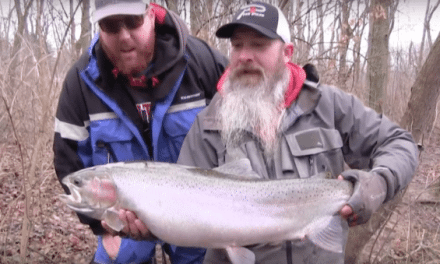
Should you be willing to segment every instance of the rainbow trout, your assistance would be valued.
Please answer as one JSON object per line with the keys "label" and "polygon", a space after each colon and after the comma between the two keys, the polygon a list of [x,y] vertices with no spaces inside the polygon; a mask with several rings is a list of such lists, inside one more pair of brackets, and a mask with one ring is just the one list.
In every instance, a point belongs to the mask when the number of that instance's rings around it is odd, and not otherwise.
{"label": "rainbow trout", "polygon": [[87,168],[68,175],[62,181],[70,190],[70,195],[64,194],[59,197],[73,210],[99,220],[105,220],[111,228],[120,231],[125,224],[118,219],[118,210],[122,208],[133,211],[146,225],[152,234],[167,243],[186,247],[225,248],[231,256],[239,247],[260,243],[273,243],[289,240],[307,238],[322,248],[335,252],[342,252],[344,247],[340,233],[346,221],[342,221],[338,213],[352,193],[352,183],[345,181],[315,177],[307,179],[293,179],[261,180],[251,169],[248,159],[233,162],[212,170],[207,170],[170,163],[148,162],[114,163]]}

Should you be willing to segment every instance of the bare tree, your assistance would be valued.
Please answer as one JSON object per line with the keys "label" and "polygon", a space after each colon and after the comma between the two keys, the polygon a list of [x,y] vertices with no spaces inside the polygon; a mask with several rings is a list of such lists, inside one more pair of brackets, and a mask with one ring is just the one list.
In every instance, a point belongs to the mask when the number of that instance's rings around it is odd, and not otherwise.
{"label": "bare tree", "polygon": [[[14,0],[15,5],[15,9],[18,23],[17,29],[14,35],[13,48],[12,46],[11,58],[13,58],[12,62],[8,70],[8,75],[13,77],[13,73],[19,62],[18,52],[22,46],[23,38],[27,30],[26,27],[26,23],[29,13],[33,0],[25,1],[24,4],[24,11],[22,8],[20,0]],[[13,88],[16,84],[12,77],[10,81]]]}
{"label": "bare tree", "polygon": [[[75,39],[76,41],[75,33],[76,25],[74,24],[72,24],[70,28],[70,45],[71,47],[75,47]],[[69,16],[72,17],[73,17],[74,7],[74,0],[69,0]],[[74,53],[74,57],[77,57],[76,53],[75,55]],[[76,49],[72,49],[73,53],[75,50]]]}
{"label": "bare tree", "polygon": [[[78,53],[87,51],[91,41],[91,37],[92,31],[90,19],[90,0],[83,0],[79,0],[80,4],[82,1],[81,16],[81,32],[80,37],[77,43],[76,44],[76,48],[79,52]],[[71,26],[73,27],[76,23],[72,23]]]}
{"label": "bare tree", "polygon": [[[318,57],[321,57],[324,53],[324,20],[323,1],[321,0],[317,0],[317,12],[318,28],[319,32],[318,43]],[[318,69],[322,69],[324,65],[323,60],[318,60]]]}
{"label": "bare tree", "polygon": [[428,45],[430,49],[432,45],[432,43],[430,29],[430,22],[435,11],[438,7],[440,4],[440,0],[438,0],[436,4],[435,5],[431,7],[430,4],[431,0],[428,0],[426,8],[424,22],[424,26],[420,48],[418,60],[418,69],[420,69],[421,68],[424,57],[424,53],[425,45],[426,38],[428,38]]}
{"label": "bare tree", "polygon": [[26,31],[26,21],[28,17],[31,6],[32,6],[33,0],[26,1],[22,4],[24,4],[24,10],[22,10],[22,6],[20,0],[14,0],[16,13],[17,16],[18,26],[14,36],[14,41],[12,54],[16,54],[16,52],[20,49],[22,41],[23,36]]}
{"label": "bare tree", "polygon": [[168,9],[178,14],[179,14],[178,5],[178,0],[165,0],[166,4]]}
{"label": "bare tree", "polygon": [[440,60],[440,33],[430,51],[424,64],[421,69],[411,90],[411,95],[407,109],[401,121],[401,125],[413,133],[412,134],[416,142],[423,145],[432,129],[434,121],[437,115],[436,110],[436,106],[440,91],[440,75],[438,71],[438,63]]}
{"label": "bare tree", "polygon": [[363,70],[361,67],[361,61],[365,61],[365,56],[361,52],[361,46],[363,37],[367,23],[365,22],[368,14],[368,7],[365,7],[361,14],[359,7],[360,5],[358,5],[357,13],[360,14],[354,22],[355,24],[353,30],[353,53],[352,51],[354,63],[352,67],[353,67],[353,86],[359,86],[360,81]]}
{"label": "bare tree", "polygon": [[369,106],[377,111],[377,112],[382,113],[384,109],[382,109],[386,94],[385,89],[388,79],[389,55],[389,38],[392,28],[392,24],[394,20],[394,15],[398,2],[393,0],[371,0],[370,21],[369,46],[367,76],[369,85]]}
{"label": "bare tree", "polygon": [[338,84],[339,88],[344,89],[342,90],[347,90],[346,86],[346,82],[349,74],[346,60],[348,48],[349,48],[350,40],[353,35],[353,31],[349,24],[349,17],[351,8],[353,1],[344,0],[340,2],[341,7],[340,28],[341,32],[339,42],[339,63]]}

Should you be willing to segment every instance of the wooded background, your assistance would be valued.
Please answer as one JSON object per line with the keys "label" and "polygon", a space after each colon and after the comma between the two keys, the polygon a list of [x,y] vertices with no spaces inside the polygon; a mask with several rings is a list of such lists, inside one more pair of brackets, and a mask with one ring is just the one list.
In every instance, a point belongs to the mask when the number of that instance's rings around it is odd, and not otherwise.
{"label": "wooded background", "polygon": [[[56,195],[62,192],[54,172],[52,146],[54,117],[57,101],[66,72],[82,53],[87,51],[91,39],[98,29],[96,24],[92,23],[92,11],[94,3],[89,0],[0,0],[0,242],[0,263],[77,263],[90,261],[96,243],[90,231],[77,220],[75,215],[58,200]],[[439,13],[438,8],[440,0],[428,0],[424,3],[425,13],[422,38],[413,40],[409,46],[390,46],[390,37],[395,30],[396,16],[402,9],[403,1],[391,0],[274,0],[269,2],[280,7],[289,21],[295,50],[292,61],[300,66],[310,62],[318,67],[321,82],[334,85],[359,97],[365,104],[386,115],[411,132],[421,149],[429,147],[437,116],[437,106],[440,84],[440,35],[431,29],[431,19]],[[155,2],[177,13],[187,21],[193,35],[203,39],[228,56],[229,41],[216,39],[214,32],[219,26],[229,21],[236,10],[249,1],[215,0],[163,0]],[[348,263],[353,263],[366,242],[389,218],[397,204],[390,204],[365,230],[358,230],[353,248],[348,250]],[[409,244],[403,253],[406,262],[414,251]]]}

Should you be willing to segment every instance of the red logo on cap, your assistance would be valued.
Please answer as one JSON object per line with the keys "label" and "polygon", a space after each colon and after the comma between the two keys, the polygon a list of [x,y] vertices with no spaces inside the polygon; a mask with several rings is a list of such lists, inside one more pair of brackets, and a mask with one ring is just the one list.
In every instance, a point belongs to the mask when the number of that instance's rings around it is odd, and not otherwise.
{"label": "red logo on cap", "polygon": [[242,10],[237,17],[236,20],[240,20],[243,16],[245,17],[249,16],[264,17],[265,15],[266,7],[262,5],[247,5],[243,7]]}

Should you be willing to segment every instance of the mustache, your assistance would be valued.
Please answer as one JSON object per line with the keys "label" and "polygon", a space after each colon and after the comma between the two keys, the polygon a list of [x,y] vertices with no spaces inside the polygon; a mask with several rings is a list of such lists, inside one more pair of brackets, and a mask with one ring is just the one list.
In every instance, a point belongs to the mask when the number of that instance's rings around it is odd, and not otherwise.
{"label": "mustache", "polygon": [[257,74],[264,75],[264,71],[261,67],[255,66],[240,66],[236,68],[231,72],[231,76],[238,77],[245,74]]}

